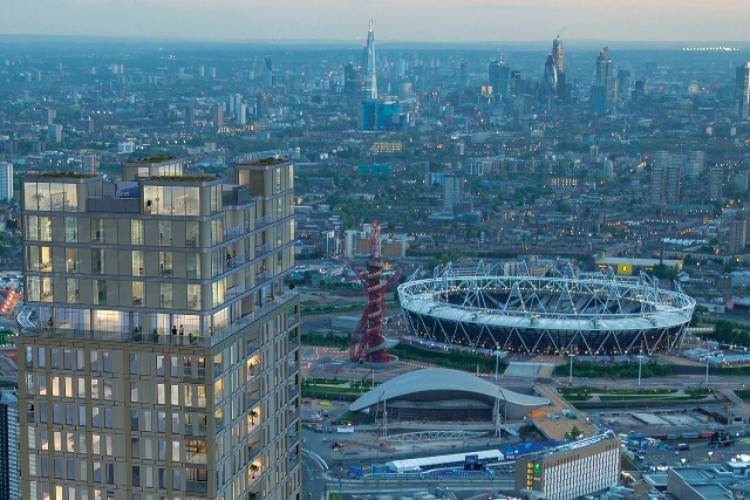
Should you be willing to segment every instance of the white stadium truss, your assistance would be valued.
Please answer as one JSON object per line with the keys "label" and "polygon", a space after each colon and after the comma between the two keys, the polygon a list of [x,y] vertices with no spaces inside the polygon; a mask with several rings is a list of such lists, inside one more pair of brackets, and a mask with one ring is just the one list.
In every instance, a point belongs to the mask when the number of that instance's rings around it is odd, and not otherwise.
{"label": "white stadium truss", "polygon": [[399,286],[398,291],[402,312],[411,334],[431,341],[468,347],[510,351],[525,354],[582,354],[589,355],[650,353],[680,347],[696,303],[676,283],[674,291],[659,287],[658,280],[642,273],[638,278],[615,277],[612,272],[580,276],[570,267],[562,273],[556,270],[543,276],[507,275],[499,265],[488,266],[481,261],[475,270],[458,269],[449,264],[431,279],[412,280]]}

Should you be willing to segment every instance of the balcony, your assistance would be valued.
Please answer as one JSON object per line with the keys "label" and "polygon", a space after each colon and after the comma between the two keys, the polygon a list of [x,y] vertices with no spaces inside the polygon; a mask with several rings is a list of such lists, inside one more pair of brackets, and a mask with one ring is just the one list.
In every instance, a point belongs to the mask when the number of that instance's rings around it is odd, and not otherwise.
{"label": "balcony", "polygon": [[258,339],[246,342],[246,355],[249,356],[253,355],[255,353],[259,350],[259,341]]}
{"label": "balcony", "polygon": [[240,295],[246,291],[246,288],[244,284],[239,284],[227,289],[225,295],[226,300],[231,299]]}
{"label": "balcony", "polygon": [[257,229],[264,226],[270,225],[273,221],[272,217],[271,215],[268,215],[255,219],[255,229]]}
{"label": "balcony", "polygon": [[248,410],[255,406],[260,400],[260,392],[256,390],[256,391],[246,394],[244,398],[245,406],[244,405],[245,410]]}
{"label": "balcony", "polygon": [[272,242],[268,242],[261,245],[255,247],[255,258],[258,258],[271,252],[274,248]]}
{"label": "balcony", "polygon": [[262,451],[262,447],[257,443],[253,443],[248,446],[247,450],[246,461],[250,462],[254,460],[260,453]]}
{"label": "balcony", "polygon": [[227,272],[232,269],[237,267],[246,262],[245,258],[238,256],[230,257],[224,260],[223,272]]}
{"label": "balcony", "polygon": [[242,225],[237,225],[232,227],[225,229],[224,234],[224,240],[235,238],[244,234],[244,229]]}
{"label": "balcony", "polygon": [[273,278],[273,273],[270,271],[265,271],[260,273],[256,274],[256,280],[255,285],[258,286],[268,281]]}
{"label": "balcony", "polygon": [[[21,335],[25,337],[88,340],[122,343],[135,343],[191,347],[209,347],[220,343],[277,308],[283,306],[297,297],[299,292],[292,290],[286,290],[283,295],[279,295],[245,316],[208,336],[172,335],[167,334],[119,332],[83,329],[53,328],[43,327],[24,317],[22,325]],[[205,374],[205,368],[199,368],[199,378],[203,378]]]}
{"label": "balcony", "polygon": [[206,480],[187,480],[186,483],[185,492],[191,494],[197,494],[203,496],[207,493],[208,489],[208,484]]}

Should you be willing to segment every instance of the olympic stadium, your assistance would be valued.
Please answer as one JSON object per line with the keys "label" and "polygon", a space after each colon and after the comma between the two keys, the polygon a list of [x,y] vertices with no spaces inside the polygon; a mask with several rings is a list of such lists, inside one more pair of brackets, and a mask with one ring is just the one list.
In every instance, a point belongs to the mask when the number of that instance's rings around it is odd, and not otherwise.
{"label": "olympic stadium", "polygon": [[610,355],[649,354],[680,347],[695,307],[695,301],[675,285],[676,290],[668,290],[660,287],[656,279],[643,274],[635,278],[616,277],[611,271],[580,276],[571,268],[562,273],[558,271],[543,276],[507,275],[500,266],[486,266],[481,263],[477,268],[469,270],[455,268],[450,264],[430,279],[411,280],[399,286],[398,291],[403,316],[410,335],[441,345],[506,351],[523,355],[553,354]]}

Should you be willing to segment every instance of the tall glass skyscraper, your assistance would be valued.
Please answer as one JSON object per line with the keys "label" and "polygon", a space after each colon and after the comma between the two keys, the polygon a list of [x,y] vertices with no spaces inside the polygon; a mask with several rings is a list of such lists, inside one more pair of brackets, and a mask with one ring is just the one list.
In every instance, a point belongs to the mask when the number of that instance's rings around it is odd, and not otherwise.
{"label": "tall glass skyscraper", "polygon": [[101,176],[76,173],[31,175],[22,180],[22,211],[26,308],[18,319],[23,328],[18,341],[22,499],[101,500],[294,499],[300,496],[299,315],[298,296],[284,284],[293,267],[293,165],[289,161],[269,159],[235,165],[228,183],[212,176],[184,175],[182,160],[174,158],[149,158],[125,164],[121,182],[107,183]]}

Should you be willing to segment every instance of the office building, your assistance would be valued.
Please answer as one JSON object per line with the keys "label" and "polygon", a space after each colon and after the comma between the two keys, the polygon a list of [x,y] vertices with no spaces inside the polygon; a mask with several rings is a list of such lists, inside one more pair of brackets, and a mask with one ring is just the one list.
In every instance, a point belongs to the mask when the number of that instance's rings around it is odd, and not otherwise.
{"label": "office building", "polygon": [[498,60],[494,61],[489,64],[489,84],[492,89],[492,95],[497,100],[501,100],[508,96],[510,81],[510,69],[507,62],[504,61],[501,56]]}
{"label": "office building", "polygon": [[733,255],[743,253],[747,244],[747,221],[743,213],[730,220],[729,223],[729,228],[727,248],[729,254]]}
{"label": "office building", "polygon": [[212,112],[212,121],[214,126],[217,130],[224,128],[224,108],[222,103],[218,103],[213,106]]}
{"label": "office building", "polygon": [[687,175],[691,178],[695,178],[702,174],[705,169],[705,152],[696,150],[688,153],[685,165],[685,171]]}
{"label": "office building", "polygon": [[447,212],[453,212],[456,207],[464,202],[464,179],[462,176],[455,174],[445,174],[443,177],[443,210]]}
{"label": "office building", "polygon": [[4,199],[9,201],[13,199],[13,179],[14,173],[13,162],[8,162],[0,161],[0,200]]}
{"label": "office building", "polygon": [[570,500],[583,497],[604,490],[618,483],[620,472],[620,441],[610,430],[605,433],[576,441],[540,452],[519,457],[516,462],[515,481],[515,490],[535,498],[539,497],[560,500]]}
{"label": "office building", "polygon": [[62,124],[50,124],[48,127],[48,132],[47,137],[50,142],[59,143],[62,141]]}
{"label": "office building", "polygon": [[718,202],[722,200],[723,175],[723,171],[721,167],[714,167],[709,170],[709,201]]}
{"label": "office building", "polygon": [[98,165],[98,159],[96,154],[92,153],[82,154],[81,161],[81,172],[85,174],[96,174]]}
{"label": "office building", "polygon": [[666,169],[666,178],[664,198],[668,204],[679,204],[681,200],[681,186],[682,168],[680,165],[672,164]]}
{"label": "office building", "polygon": [[18,339],[19,403],[23,413],[21,432],[22,498],[32,500],[52,498],[126,500],[173,499],[292,499],[300,497],[299,388],[299,299],[284,283],[293,268],[293,164],[286,160],[266,159],[234,165],[228,184],[212,176],[184,174],[182,161],[174,158],[148,158],[124,164],[121,182],[112,185],[96,174],[40,174],[27,176],[22,183],[25,308],[20,317],[22,331]]}
{"label": "office building", "polygon": [[617,82],[614,73],[614,66],[607,46],[599,52],[596,61],[596,69],[594,82],[592,86],[590,99],[591,103],[591,109],[594,114],[606,114],[614,111],[617,95]]}
{"label": "office building", "polygon": [[47,126],[52,124],[55,120],[57,116],[57,109],[45,108],[40,111],[40,122],[42,126]]}
{"label": "office building", "polygon": [[652,166],[651,176],[650,197],[650,201],[652,205],[661,206],[665,201],[664,192],[665,194],[666,174],[666,168],[658,163]]}
{"label": "office building", "polygon": [[736,68],[736,73],[735,92],[736,110],[738,119],[743,120],[750,118],[750,61]]}
{"label": "office building", "polygon": [[12,391],[1,391],[0,396],[0,499],[17,500],[21,499],[20,492],[19,443],[19,408],[17,396]]}
{"label": "office building", "polygon": [[400,112],[400,102],[389,98],[379,100],[366,100],[362,102],[362,113],[360,117],[361,129],[367,131],[400,131],[405,129],[406,125],[406,116]]}
{"label": "office building", "polygon": [[565,100],[569,98],[569,93],[565,69],[564,47],[559,35],[553,40],[552,49],[552,55],[555,62],[555,65],[557,81],[556,90],[558,99]]}

